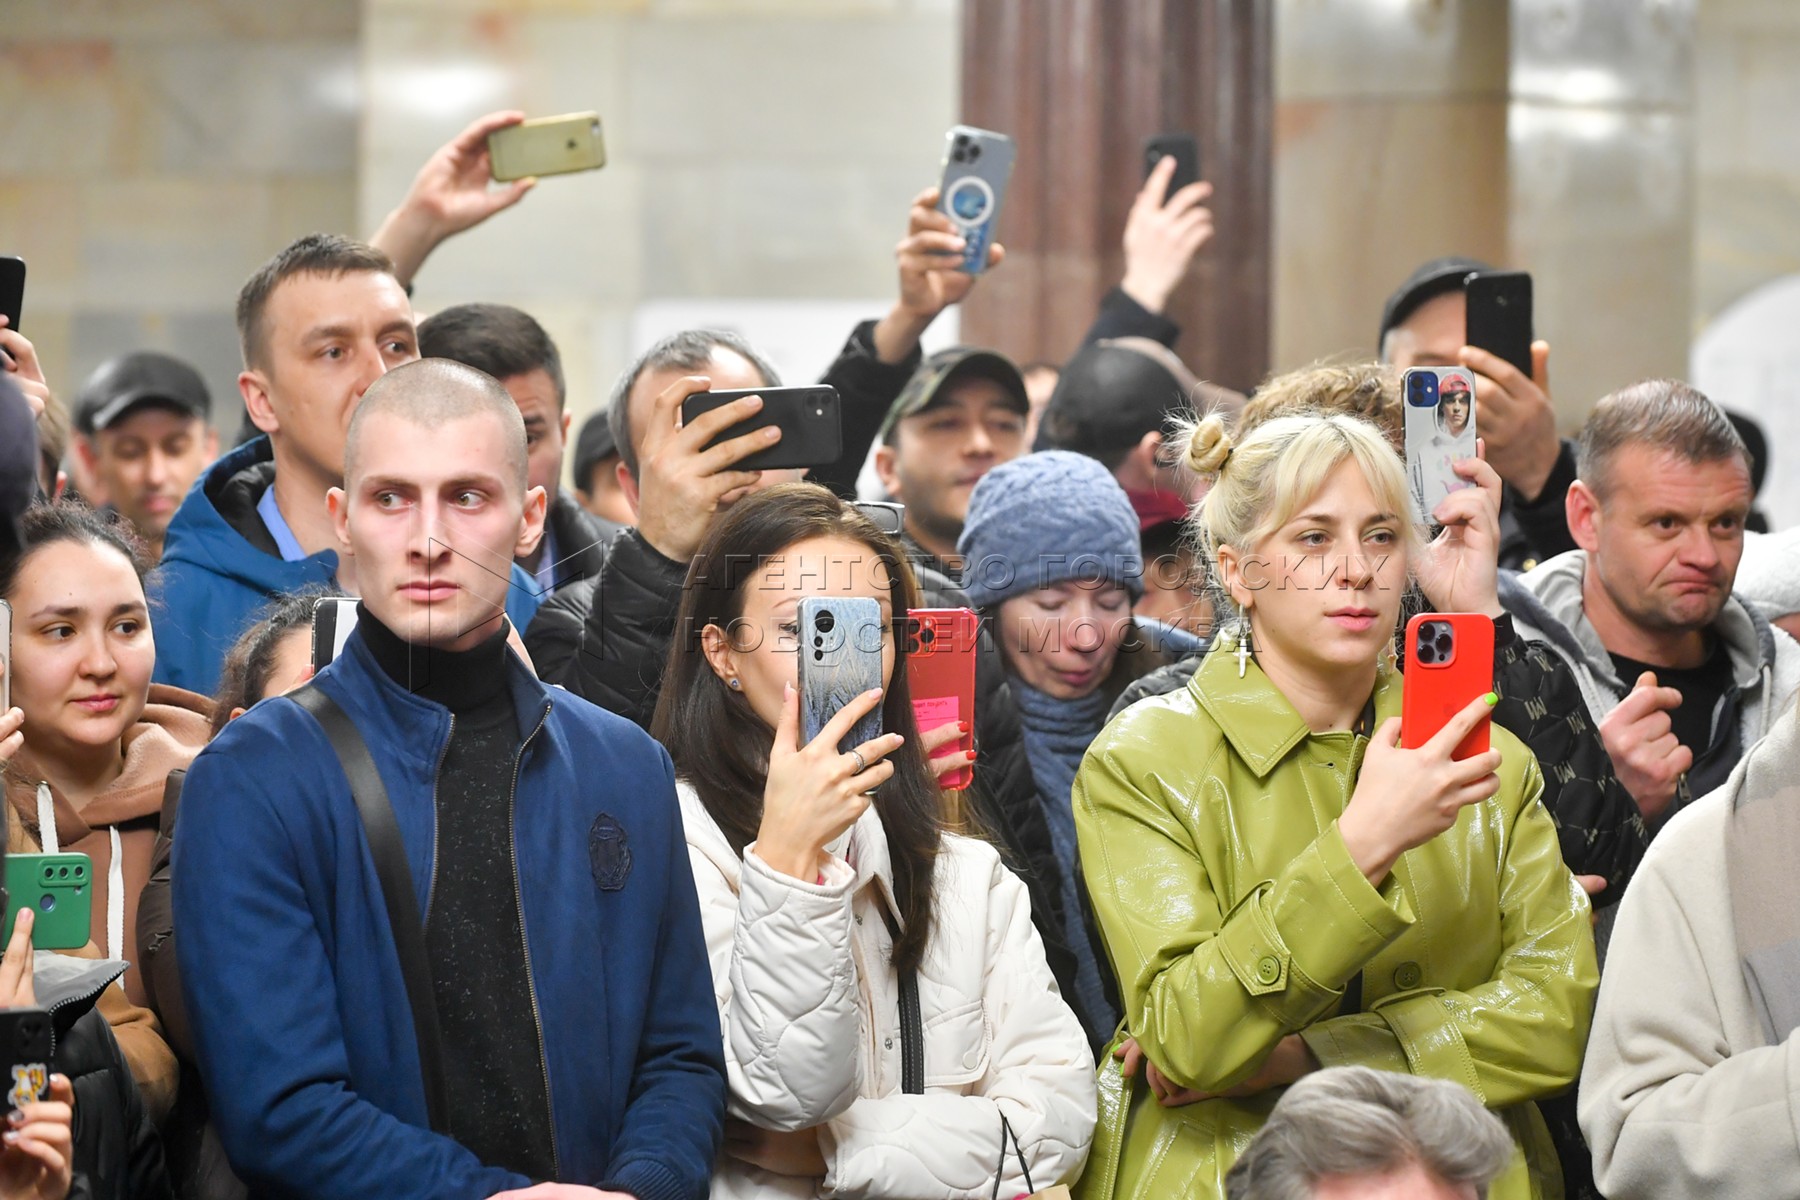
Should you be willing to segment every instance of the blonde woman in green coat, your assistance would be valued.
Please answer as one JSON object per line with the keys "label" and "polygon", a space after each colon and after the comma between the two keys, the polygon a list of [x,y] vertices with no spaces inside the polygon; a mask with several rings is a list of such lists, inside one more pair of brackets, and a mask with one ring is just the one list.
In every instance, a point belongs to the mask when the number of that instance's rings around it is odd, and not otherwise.
{"label": "blonde woman in green coat", "polygon": [[1446,530],[1427,547],[1412,522],[1403,465],[1375,427],[1343,414],[1308,414],[1266,422],[1235,448],[1217,417],[1201,423],[1186,443],[1186,463],[1215,482],[1193,518],[1230,620],[1187,689],[1133,705],[1090,747],[1072,790],[1085,880],[1121,987],[1129,1039],[1102,1070],[1100,1128],[1078,1195],[1084,1200],[1225,1196],[1225,1175],[1287,1085],[1319,1067],[1354,1064],[1455,1080],[1506,1120],[1519,1150],[1491,1197],[1561,1197],[1559,1165],[1534,1101],[1569,1088],[1579,1071],[1597,979],[1588,900],[1563,863],[1535,759],[1516,738],[1493,726],[1490,752],[1457,762],[1451,750],[1487,713],[1492,696],[1477,700],[1420,749],[1398,747],[1401,681],[1390,652],[1409,578],[1421,575],[1459,611],[1494,611],[1498,479],[1484,462],[1457,464],[1474,486],[1450,494],[1433,516]]}

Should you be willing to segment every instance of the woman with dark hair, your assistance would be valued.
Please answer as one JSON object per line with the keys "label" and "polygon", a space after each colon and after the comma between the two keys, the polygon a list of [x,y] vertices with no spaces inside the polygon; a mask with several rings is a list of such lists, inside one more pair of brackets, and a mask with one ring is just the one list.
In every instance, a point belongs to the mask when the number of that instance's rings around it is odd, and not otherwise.
{"label": "woman with dark hair", "polygon": [[[1057,994],[1022,886],[988,844],[942,831],[939,793],[928,758],[936,738],[919,738],[906,683],[904,642],[893,630],[916,603],[916,585],[900,546],[855,508],[813,484],[774,487],[737,503],[717,522],[691,567],[652,733],[671,751],[707,933],[729,1064],[731,1119],[713,1197],[984,1195],[999,1177],[1003,1195],[1071,1178],[1085,1158],[1095,1114],[1092,1060],[1079,1023]],[[809,596],[867,597],[883,611],[883,687],[853,699],[807,745],[798,736],[796,608]],[[848,750],[837,748],[852,724],[879,707],[884,734]]]}
{"label": "woman with dark hair", "polygon": [[149,684],[155,653],[138,544],[127,529],[77,502],[59,502],[30,508],[20,522],[22,552],[0,565],[0,596],[13,606],[11,693],[23,736],[16,750],[0,740],[0,774],[8,804],[6,849],[84,852],[93,860],[92,941],[80,951],[40,954],[34,967],[38,1003],[53,1013],[57,1067],[71,1078],[75,1109],[73,1172],[90,1194],[101,1196],[168,1196],[169,1188],[153,1121],[170,1110],[176,1094],[177,1063],[143,994],[134,913],[146,878],[167,774],[191,761],[204,740],[209,704],[203,696]]}

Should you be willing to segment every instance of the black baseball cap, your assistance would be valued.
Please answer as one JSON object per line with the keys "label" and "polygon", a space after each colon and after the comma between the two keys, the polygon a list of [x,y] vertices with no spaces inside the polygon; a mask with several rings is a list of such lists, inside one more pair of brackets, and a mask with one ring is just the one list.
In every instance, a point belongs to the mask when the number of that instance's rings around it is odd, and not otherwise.
{"label": "black baseball cap", "polygon": [[1151,431],[1163,430],[1171,414],[1192,413],[1198,381],[1165,346],[1144,344],[1144,339],[1098,341],[1083,347],[1065,366],[1041,417],[1033,450],[1070,450],[1106,461],[1135,447]]}
{"label": "black baseball cap", "polygon": [[170,356],[147,350],[116,357],[101,365],[84,383],[78,395],[75,412],[75,425],[83,434],[90,435],[106,428],[140,406],[155,405],[207,420],[210,412],[210,397],[203,379],[191,365]]}
{"label": "black baseball cap", "polygon": [[1029,400],[1021,372],[1011,360],[998,352],[967,347],[957,347],[938,352],[926,359],[914,373],[890,408],[880,428],[877,440],[885,442],[900,420],[928,410],[941,398],[946,387],[965,379],[982,378],[998,382],[1021,415],[1029,413]]}
{"label": "black baseball cap", "polygon": [[574,476],[581,490],[586,491],[590,480],[593,467],[604,459],[618,452],[606,411],[602,410],[591,415],[584,421],[577,436],[573,466]]}
{"label": "black baseball cap", "polygon": [[1384,305],[1376,348],[1379,355],[1388,332],[1403,322],[1426,302],[1448,292],[1461,289],[1469,273],[1494,270],[1491,265],[1468,257],[1448,256],[1431,260],[1421,265],[1389,296]]}

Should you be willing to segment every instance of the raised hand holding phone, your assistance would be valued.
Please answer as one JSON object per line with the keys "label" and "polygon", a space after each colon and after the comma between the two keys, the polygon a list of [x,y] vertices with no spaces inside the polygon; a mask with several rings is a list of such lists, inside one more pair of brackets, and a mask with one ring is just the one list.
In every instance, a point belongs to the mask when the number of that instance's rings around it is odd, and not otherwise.
{"label": "raised hand holding phone", "polygon": [[1015,145],[1009,136],[960,124],[948,131],[938,204],[965,241],[959,269],[974,276],[989,266],[989,246],[993,242],[1015,155]]}
{"label": "raised hand holding phone", "polygon": [[1401,720],[1393,717],[1383,723],[1369,742],[1349,805],[1338,822],[1340,836],[1353,861],[1374,886],[1379,886],[1404,851],[1422,845],[1451,827],[1464,807],[1487,800],[1498,793],[1500,753],[1493,748],[1462,761],[1454,757],[1455,749],[1483,722],[1489,720],[1497,696],[1490,691],[1470,702],[1419,749],[1400,747]]}
{"label": "raised hand holding phone", "polygon": [[770,868],[810,883],[817,878],[824,855],[824,848],[849,829],[868,807],[871,792],[894,773],[893,763],[884,760],[905,742],[900,734],[883,734],[852,748],[839,750],[840,743],[865,716],[877,712],[883,693],[879,688],[864,692],[839,709],[809,743],[801,744],[801,700],[798,688],[784,684],[782,714],[771,749],[756,849],[758,855]]}

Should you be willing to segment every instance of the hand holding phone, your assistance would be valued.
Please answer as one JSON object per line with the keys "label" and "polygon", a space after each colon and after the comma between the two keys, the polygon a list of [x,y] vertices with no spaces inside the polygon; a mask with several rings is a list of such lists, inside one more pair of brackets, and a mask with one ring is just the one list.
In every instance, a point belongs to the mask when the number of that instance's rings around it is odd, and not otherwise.
{"label": "hand holding phone", "polygon": [[696,392],[686,397],[680,409],[684,428],[707,414],[753,396],[761,399],[761,405],[754,413],[711,436],[701,449],[708,452],[736,439],[773,427],[780,431],[780,438],[771,445],[737,460],[733,465],[736,470],[753,471],[825,467],[842,456],[841,408],[837,391],[829,385]]}
{"label": "hand holding phone", "polygon": [[948,725],[957,729],[957,736],[936,747],[927,746],[941,789],[961,791],[973,782],[976,655],[978,651],[979,616],[968,608],[949,609],[916,609],[910,611],[906,659],[909,687],[917,728],[926,737]]}
{"label": "hand holding phone", "polygon": [[881,734],[880,643],[877,639],[872,657],[862,642],[869,615],[875,617],[875,637],[880,637],[878,604],[869,598],[808,598],[800,602],[798,614],[800,685],[784,687],[783,708],[772,745],[756,851],[769,867],[809,883],[816,882],[829,847],[841,838],[868,807],[870,793],[894,773],[889,756],[904,743],[900,734]]}
{"label": "hand holding phone", "polygon": [[1125,271],[1120,287],[1147,310],[1160,313],[1185,276],[1195,255],[1214,235],[1213,213],[1204,205],[1212,193],[1211,185],[1198,181],[1198,146],[1188,135],[1165,135],[1146,142],[1146,180],[1130,210],[1123,236]]}
{"label": "hand holding phone", "polygon": [[958,124],[948,132],[939,193],[939,208],[949,217],[966,243],[959,269],[971,275],[985,271],[1016,152],[1013,140],[1004,134]]}
{"label": "hand holding phone", "polygon": [[606,158],[600,118],[592,111],[529,120],[494,130],[487,137],[492,176],[495,181],[512,181],[524,178],[597,169],[605,166]]}
{"label": "hand holding phone", "polygon": [[1472,485],[1454,470],[1455,461],[1477,457],[1475,392],[1472,372],[1460,367],[1414,368],[1403,373],[1402,386],[1407,469],[1415,508],[1415,520],[1429,526],[1439,504],[1452,493]]}
{"label": "hand holding phone", "polygon": [[1349,805],[1338,821],[1338,832],[1350,857],[1371,884],[1379,888],[1403,852],[1424,844],[1453,826],[1464,808],[1487,800],[1498,792],[1499,751],[1491,749],[1460,761],[1451,756],[1454,747],[1490,717],[1492,692],[1467,703],[1433,738],[1415,750],[1399,746],[1404,718],[1386,720],[1369,741]]}

